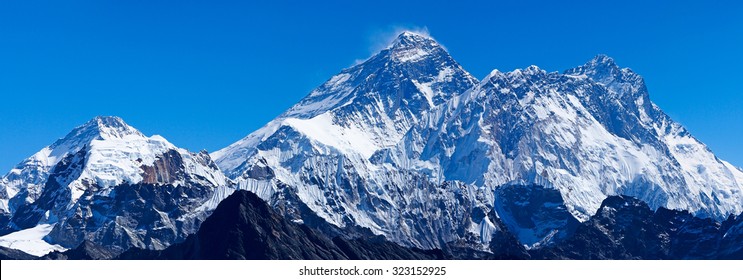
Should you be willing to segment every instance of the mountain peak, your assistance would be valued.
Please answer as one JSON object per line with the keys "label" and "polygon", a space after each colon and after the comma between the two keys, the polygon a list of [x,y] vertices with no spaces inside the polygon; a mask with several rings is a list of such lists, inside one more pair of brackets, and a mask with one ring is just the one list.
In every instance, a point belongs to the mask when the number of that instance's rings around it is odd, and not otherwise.
{"label": "mountain peak", "polygon": [[527,75],[533,75],[546,74],[546,71],[542,69],[535,65],[532,65],[520,71]]}
{"label": "mountain peak", "polygon": [[[392,117],[399,108],[415,107],[411,110],[419,112],[442,103],[449,99],[453,94],[460,93],[477,83],[477,80],[464,70],[441,45],[427,35],[409,31],[404,31],[398,35],[394,41],[385,48],[364,61],[342,71],[328,80],[283,114],[281,118],[296,117],[308,119],[343,106],[347,110],[360,110],[367,114],[368,108],[363,108],[362,102],[371,102],[374,106],[379,105],[369,94],[386,95],[379,99],[390,103],[381,105],[377,111]],[[394,129],[404,130],[409,122],[403,126]],[[355,115],[345,111],[346,116]]]}
{"label": "mountain peak", "polygon": [[609,55],[602,54],[598,54],[588,62],[584,65],[589,66],[597,67],[601,66],[606,67],[610,67],[614,68],[615,67],[619,68],[618,67],[613,58],[608,56]]}
{"label": "mountain peak", "polygon": [[429,36],[424,34],[410,31],[404,31],[400,33],[390,46],[391,49],[402,48],[417,47],[429,45],[438,45],[435,40]]}
{"label": "mountain peak", "polygon": [[131,128],[124,120],[118,117],[114,116],[97,116],[86,123],[89,124],[94,125],[99,128],[119,128],[123,129],[127,128]]}
{"label": "mountain peak", "polygon": [[416,38],[431,39],[431,36],[427,34],[422,32],[418,32],[406,30],[407,31],[403,31],[398,35],[398,39],[405,38]]}
{"label": "mountain peak", "polygon": [[97,135],[104,139],[115,138],[121,138],[128,135],[133,135],[144,136],[143,134],[123,121],[120,117],[112,116],[97,116],[92,119],[81,126],[72,131],[70,134],[75,136],[84,135]]}
{"label": "mountain peak", "polygon": [[101,125],[112,127],[119,127],[128,126],[120,117],[114,116],[97,116],[92,119],[88,122],[94,122],[100,125]]}
{"label": "mountain peak", "polygon": [[581,66],[565,71],[565,74],[572,75],[584,75],[599,83],[606,85],[619,81],[620,82],[624,81],[635,80],[639,78],[639,76],[633,73],[630,69],[626,68],[622,69],[616,63],[614,59],[604,54],[599,54]]}
{"label": "mountain peak", "polygon": [[566,74],[585,74],[589,75],[593,73],[614,73],[620,71],[620,68],[616,63],[614,59],[604,54],[598,54],[590,60],[583,65],[569,70],[565,71]]}

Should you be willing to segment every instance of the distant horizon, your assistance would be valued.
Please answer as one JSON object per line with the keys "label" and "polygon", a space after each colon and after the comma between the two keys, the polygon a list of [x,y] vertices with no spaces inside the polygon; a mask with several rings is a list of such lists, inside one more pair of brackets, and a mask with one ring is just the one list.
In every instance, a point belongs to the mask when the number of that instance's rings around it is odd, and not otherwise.
{"label": "distant horizon", "polygon": [[[147,136],[160,135],[175,145],[196,152],[207,149],[210,153],[232,144],[269,122],[332,76],[381,50],[401,30],[425,32],[443,45],[462,66],[479,80],[495,69],[506,72],[535,65],[548,72],[560,72],[583,64],[600,53],[614,58],[620,67],[631,69],[644,78],[652,101],[709,147],[716,156],[740,168],[743,162],[739,141],[743,136],[743,69],[743,17],[743,3],[686,3],[665,4],[645,3],[616,7],[601,3],[542,3],[539,10],[526,3],[480,3],[477,10],[466,4],[452,4],[447,10],[412,2],[393,4],[400,9],[389,9],[390,3],[371,7],[353,2],[347,15],[333,12],[322,4],[303,3],[288,7],[242,3],[226,4],[183,3],[176,6],[155,1],[151,4],[131,3],[0,3],[0,31],[8,35],[0,39],[0,92],[6,105],[0,116],[0,173],[5,174],[14,166],[96,116],[117,116]],[[477,19],[491,15],[492,25],[480,26]],[[405,13],[406,8],[420,8],[418,13]]]}

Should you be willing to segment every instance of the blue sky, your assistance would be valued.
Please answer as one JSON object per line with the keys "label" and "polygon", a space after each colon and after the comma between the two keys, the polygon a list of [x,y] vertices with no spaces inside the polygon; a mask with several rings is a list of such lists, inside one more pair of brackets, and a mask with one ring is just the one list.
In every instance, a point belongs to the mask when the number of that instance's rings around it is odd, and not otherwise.
{"label": "blue sky", "polygon": [[495,68],[506,71],[534,64],[549,71],[561,71],[581,64],[600,53],[614,57],[620,66],[629,67],[645,77],[652,100],[704,142],[720,157],[743,167],[743,82],[743,5],[738,1],[666,1],[622,1],[620,5],[610,1],[458,1],[451,3],[428,1],[342,1],[319,3],[274,1],[270,4],[257,4],[252,1],[1,1],[0,8],[0,174],[96,115],[117,115],[147,135],[160,134],[176,145],[195,151],[205,149],[211,152],[235,142],[275,117],[334,74],[373,54],[399,29],[426,29],[470,72],[480,79]]}

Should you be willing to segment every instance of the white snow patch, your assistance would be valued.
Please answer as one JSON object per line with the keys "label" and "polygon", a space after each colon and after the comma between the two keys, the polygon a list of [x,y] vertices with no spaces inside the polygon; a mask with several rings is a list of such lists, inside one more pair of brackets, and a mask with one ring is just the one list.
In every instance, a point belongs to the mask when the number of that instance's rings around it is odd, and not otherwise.
{"label": "white snow patch", "polygon": [[417,48],[412,48],[414,49],[408,49],[399,51],[395,53],[394,58],[395,59],[401,62],[414,62],[419,61],[426,57],[429,53],[421,49]]}
{"label": "white snow patch", "polygon": [[0,246],[20,250],[26,253],[36,256],[42,256],[54,251],[64,252],[68,249],[58,245],[49,244],[42,239],[51,232],[55,224],[40,224],[34,227],[11,233],[4,236],[0,237]]}
{"label": "white snow patch", "polygon": [[490,221],[488,216],[486,215],[480,223],[479,228],[479,232],[481,239],[481,243],[485,245],[489,245],[489,244],[492,239],[493,234],[497,229],[494,224]]}
{"label": "white snow patch", "polygon": [[743,189],[743,171],[739,168],[726,161],[722,160],[720,161],[726,166],[724,167],[728,168],[733,175],[738,186],[742,189]]}
{"label": "white snow patch", "polygon": [[351,76],[350,74],[346,73],[342,73],[332,77],[325,85],[326,86],[333,90],[339,89],[342,85],[343,86],[346,81],[348,81]]}
{"label": "white snow patch", "polygon": [[352,124],[348,127],[339,126],[333,122],[333,116],[329,113],[325,113],[310,119],[303,119],[287,118],[284,122],[308,137],[324,145],[335,148],[346,154],[360,154],[366,158],[370,157],[372,154],[380,148],[377,144],[370,140],[370,136],[356,125]]}
{"label": "white snow patch", "polygon": [[421,83],[416,80],[412,80],[412,81],[419,91],[423,94],[427,101],[430,107],[434,107],[434,105],[433,101],[434,95],[433,91],[431,87],[432,82],[426,83]]}

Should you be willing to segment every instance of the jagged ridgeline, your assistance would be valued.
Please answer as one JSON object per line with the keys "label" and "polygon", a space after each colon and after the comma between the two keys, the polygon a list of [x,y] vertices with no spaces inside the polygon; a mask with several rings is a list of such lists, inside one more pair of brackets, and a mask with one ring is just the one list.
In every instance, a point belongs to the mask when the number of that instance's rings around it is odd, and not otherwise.
{"label": "jagged ridgeline", "polygon": [[[22,256],[16,249],[35,256],[72,248],[67,255],[109,259],[125,251],[125,258],[613,258],[740,258],[743,239],[739,215],[743,209],[743,171],[720,159],[651,101],[644,79],[630,69],[619,67],[613,59],[600,54],[581,66],[560,73],[547,72],[534,66],[509,72],[495,70],[479,81],[465,70],[432,37],[405,31],[383,50],[363,62],[341,71],[271,122],[228,147],[213,153],[192,153],[174,146],[159,136],[146,137],[117,117],[97,117],[16,166],[0,182],[0,246],[9,247],[7,255]],[[230,225],[226,217],[234,217],[234,231],[269,229],[277,232],[276,239],[246,237],[230,243],[199,226],[235,190],[246,190],[259,197],[270,207],[271,224],[261,224],[238,212],[255,203],[232,202],[234,213],[222,213],[219,224]],[[193,251],[210,242],[228,247],[213,251]],[[57,253],[46,258],[78,258]],[[372,242],[385,249],[370,252]]]}

